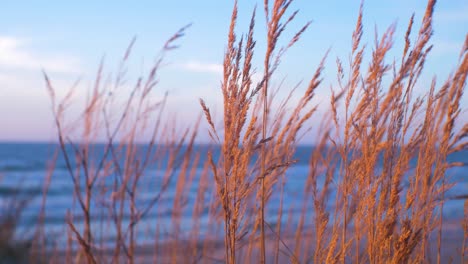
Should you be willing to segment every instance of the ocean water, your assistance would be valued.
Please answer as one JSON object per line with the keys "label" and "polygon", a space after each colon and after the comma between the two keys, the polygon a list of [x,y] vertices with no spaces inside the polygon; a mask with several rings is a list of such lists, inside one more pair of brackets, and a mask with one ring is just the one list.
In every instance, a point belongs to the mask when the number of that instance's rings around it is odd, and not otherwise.
{"label": "ocean water", "polygon": [[[0,217],[7,215],[10,209],[11,203],[16,198],[24,198],[28,200],[22,213],[18,218],[18,232],[26,234],[33,231],[43,202],[43,193],[44,183],[49,171],[49,164],[57,147],[53,144],[39,143],[0,143]],[[74,222],[80,229],[82,218],[78,204],[73,195],[73,185],[72,180],[67,171],[64,159],[59,155],[52,174],[49,188],[46,196],[44,225],[46,232],[53,234],[65,234],[66,227],[65,220],[66,212],[74,212]],[[299,146],[294,158],[299,161],[287,170],[284,188],[284,212],[283,222],[288,221],[288,213],[298,217],[302,209],[304,198],[304,188],[308,172],[308,160],[313,147],[309,146]],[[142,220],[139,225],[145,227],[139,229],[137,235],[142,242],[153,240],[156,233],[156,222],[161,236],[163,229],[170,230],[176,187],[176,182],[172,181],[159,200]],[[456,183],[447,194],[448,201],[444,205],[444,216],[448,219],[460,219],[463,215],[463,200],[459,197],[468,194],[468,168],[464,167],[448,169],[447,174],[450,183]],[[143,175],[138,190],[137,206],[141,208],[147,207],[160,189],[167,162],[167,157],[162,157],[162,167],[150,166]],[[209,148],[205,145],[197,145],[194,149],[202,153],[200,162],[195,174],[194,182],[186,193],[186,210],[182,213],[181,222],[181,233],[187,232],[192,229],[192,212],[199,187],[197,183],[203,168],[203,161]],[[98,201],[94,200],[92,204],[93,210],[92,220],[93,228],[102,231],[105,240],[112,241],[115,235],[111,228],[103,230],[106,226],[100,221],[103,215],[109,216],[108,208],[104,206],[109,200],[110,195],[104,192],[103,198]],[[267,209],[267,222],[276,222],[280,199],[279,190],[274,190]],[[208,208],[206,206],[200,219],[200,226],[202,235],[213,227],[209,221]],[[452,161],[460,161],[468,164],[468,152],[454,154],[448,158]],[[214,180],[209,178],[205,200],[211,199],[214,189]],[[98,153],[103,151],[103,145],[96,145],[94,150]],[[219,155],[219,149],[213,148],[215,156]],[[332,207],[334,202],[331,198],[327,206]],[[129,219],[128,214],[124,219],[124,223],[128,223]],[[61,240],[65,237],[57,235],[57,239]],[[313,210],[309,207],[308,214],[312,214]],[[329,197],[333,197],[333,189]]]}

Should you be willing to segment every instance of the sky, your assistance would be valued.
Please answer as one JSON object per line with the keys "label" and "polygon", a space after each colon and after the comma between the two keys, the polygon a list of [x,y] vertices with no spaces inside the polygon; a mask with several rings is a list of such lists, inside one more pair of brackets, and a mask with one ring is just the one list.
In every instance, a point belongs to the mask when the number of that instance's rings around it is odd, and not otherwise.
{"label": "sky", "polygon": [[[158,53],[164,42],[182,26],[192,23],[185,37],[178,42],[181,47],[168,55],[165,65],[160,74],[159,90],[161,95],[169,91],[169,106],[183,123],[192,120],[200,113],[198,98],[204,98],[212,108],[220,110],[222,106],[219,87],[222,73],[222,64],[233,1],[225,0],[119,1],[49,1],[3,1],[0,13],[0,141],[49,141],[55,138],[50,99],[47,94],[42,75],[42,69],[49,74],[59,94],[64,93],[77,79],[81,79],[77,97],[84,97],[103,56],[107,73],[116,69],[119,61],[133,37],[137,38],[130,64],[131,70],[136,76]],[[326,97],[336,75],[335,61],[338,56],[346,63],[350,53],[351,39],[361,0],[334,0],[324,1],[296,0],[291,9],[300,9],[299,14],[284,37],[290,36],[306,22],[311,20],[312,24],[299,43],[286,54],[278,71],[279,79],[285,79],[283,86],[292,86],[302,80],[309,80],[325,52],[330,49],[329,58],[326,65],[324,85],[317,92],[318,100]],[[468,0],[438,0],[434,17],[434,34],[431,43],[435,46],[427,62],[420,85],[423,90],[429,83],[435,73],[441,81],[454,69],[468,29]],[[397,23],[394,53],[389,54],[397,59],[401,50],[405,30],[412,13],[416,13],[416,21],[420,21],[425,9],[424,1],[395,0],[391,1],[367,0],[364,4],[364,42],[371,47],[373,43],[375,28],[382,34],[391,23]],[[245,32],[255,4],[262,6],[263,1],[239,0],[239,17],[238,32]],[[254,60],[260,65],[261,52],[265,45],[265,29],[263,9],[259,8],[257,15],[257,26],[256,36],[260,54]],[[468,106],[468,101],[465,95],[464,104]]]}

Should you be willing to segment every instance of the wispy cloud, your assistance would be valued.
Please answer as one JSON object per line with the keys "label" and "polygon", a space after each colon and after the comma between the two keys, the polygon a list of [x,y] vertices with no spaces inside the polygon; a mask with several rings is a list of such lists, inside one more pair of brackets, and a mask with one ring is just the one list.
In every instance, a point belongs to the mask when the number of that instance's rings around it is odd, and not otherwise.
{"label": "wispy cloud", "polygon": [[75,57],[63,55],[53,55],[49,54],[47,55],[39,54],[31,50],[30,43],[21,39],[12,37],[0,36],[0,66],[8,69],[29,70],[36,70],[43,69],[49,72],[62,73],[78,73],[81,71],[80,60]]}
{"label": "wispy cloud", "polygon": [[179,65],[180,67],[181,68],[190,71],[194,72],[207,73],[218,74],[222,74],[223,70],[223,66],[221,64],[211,63],[206,63],[195,61],[190,61]]}
{"label": "wispy cloud", "polygon": [[443,56],[449,54],[458,55],[462,48],[463,44],[464,43],[459,43],[454,41],[450,41],[440,40],[439,41],[435,41],[433,44],[433,48],[432,53],[433,54],[437,56]]}
{"label": "wispy cloud", "polygon": [[447,10],[443,10],[439,12],[436,12],[435,15],[436,22],[447,23],[467,23],[468,21],[468,15],[467,17],[468,11],[468,6],[465,6],[460,8]]}

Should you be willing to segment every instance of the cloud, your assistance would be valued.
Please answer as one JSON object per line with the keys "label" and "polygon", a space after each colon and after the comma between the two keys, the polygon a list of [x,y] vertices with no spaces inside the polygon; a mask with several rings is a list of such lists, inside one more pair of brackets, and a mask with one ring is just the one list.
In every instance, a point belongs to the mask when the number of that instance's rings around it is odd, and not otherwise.
{"label": "cloud", "polygon": [[465,6],[460,8],[447,10],[440,11],[435,13],[435,16],[436,22],[447,23],[467,23],[468,21],[468,15],[467,17],[468,11],[468,6]]}
{"label": "cloud", "polygon": [[28,46],[28,42],[18,38],[10,37],[0,36],[0,67],[9,69],[26,70],[38,70],[43,69],[49,72],[60,73],[77,73],[81,72],[80,62],[78,58],[70,56],[60,55],[40,55],[30,50]]}
{"label": "cloud", "polygon": [[219,75],[223,73],[223,65],[214,63],[205,63],[194,61],[189,61],[189,62],[181,64],[180,63],[180,68],[190,71],[194,72],[205,73],[219,74]]}
{"label": "cloud", "polygon": [[459,43],[454,41],[438,40],[433,43],[433,47],[432,54],[436,56],[443,56],[449,54],[451,54],[458,55],[462,49],[463,43]]}
{"label": "cloud", "polygon": [[[189,61],[189,62],[177,65],[179,66],[177,67],[188,71],[200,73],[209,73],[218,75],[222,75],[223,73],[223,65],[221,64],[209,63],[205,63],[194,61]],[[252,75],[252,81],[254,85],[255,85],[261,81],[263,77],[263,74],[258,72],[254,72]]]}

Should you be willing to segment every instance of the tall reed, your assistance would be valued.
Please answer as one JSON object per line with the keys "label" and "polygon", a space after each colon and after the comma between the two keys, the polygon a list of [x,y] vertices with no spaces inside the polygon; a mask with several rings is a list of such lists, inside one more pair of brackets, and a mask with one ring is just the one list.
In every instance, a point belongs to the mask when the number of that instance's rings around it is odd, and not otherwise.
{"label": "tall reed", "polygon": [[[414,15],[410,20],[400,63],[387,64],[385,58],[392,48],[395,25],[390,26],[382,36],[376,39],[367,71],[361,71],[365,47],[360,45],[363,29],[362,23],[363,17],[361,8],[354,33],[348,79],[344,80],[345,70],[338,59],[338,89],[331,94],[331,108],[333,126],[325,140],[335,154],[322,154],[320,148],[316,148],[316,155],[325,160],[326,172],[322,172],[313,162],[311,168],[311,177],[306,188],[314,190],[311,194],[316,210],[315,215],[316,249],[312,250],[316,262],[348,262],[391,263],[424,262],[429,259],[428,244],[435,228],[440,227],[438,236],[442,235],[442,216],[435,213],[444,205],[444,193],[452,186],[446,183],[446,172],[449,167],[464,165],[459,163],[452,163],[447,160],[449,155],[466,149],[466,133],[453,125],[459,120],[461,98],[466,84],[467,64],[466,47],[462,51],[459,64],[452,75],[437,90],[435,77],[427,94],[417,95],[414,91],[432,46],[428,45],[432,32],[432,20],[435,1],[429,1],[414,46],[410,44]],[[334,212],[324,209],[331,180],[326,180],[321,188],[324,195],[319,195],[316,176],[330,173],[337,174]],[[337,168],[333,156],[340,156]],[[437,254],[440,260],[440,249]]]}
{"label": "tall reed", "polygon": [[[194,262],[259,263],[408,263],[443,262],[444,208],[448,190],[455,184],[446,176],[451,168],[465,166],[463,162],[452,162],[448,156],[468,150],[468,124],[462,117],[462,99],[468,73],[468,36],[452,75],[441,83],[434,77],[429,87],[421,93],[416,88],[422,85],[421,76],[431,49],[435,0],[429,0],[419,28],[415,35],[415,15],[409,20],[399,60],[388,61],[389,52],[393,50],[396,25],[392,25],[381,35],[376,34],[372,50],[363,44],[364,9],[361,4],[352,38],[348,68],[338,58],[336,83],[332,88],[327,109],[320,109],[313,101],[317,89],[323,86],[323,73],[328,54],[324,55],[303,91],[300,84],[294,87],[275,86],[279,73],[280,61],[289,49],[298,42],[311,23],[304,24],[291,38],[283,42],[284,34],[299,13],[291,11],[293,0],[265,0],[263,6],[266,28],[265,53],[261,55],[260,81],[254,82],[257,69],[253,59],[260,49],[254,37],[258,19],[254,8],[246,34],[238,34],[238,4],[234,2],[224,56],[221,88],[223,103],[222,125],[220,129],[213,113],[201,98],[200,103],[214,147],[210,145],[206,160],[196,145],[200,119],[179,131],[170,115],[165,111],[166,95],[156,100],[151,95],[157,87],[159,70],[167,53],[175,48],[175,42],[185,34],[185,27],[169,39],[145,77],[140,78],[126,91],[127,64],[134,41],[125,53],[114,77],[105,78],[103,63],[99,68],[96,79],[80,114],[74,122],[67,113],[74,98],[73,89],[59,101],[49,75],[44,76],[52,103],[59,143],[73,186],[79,213],[83,218],[83,229],[77,224],[76,211],[69,211],[67,217],[69,249],[67,261],[98,263],[105,261],[131,263],[140,262],[138,231],[142,229],[142,220],[153,212],[168,191],[173,191],[170,226],[163,225],[156,216],[153,261],[165,263]],[[289,170],[297,161],[297,146],[302,136],[310,132],[311,127],[316,130],[308,158],[308,167],[303,188],[304,199],[300,205],[286,203],[289,194],[285,189],[290,178]],[[164,173],[150,200],[141,198],[140,191],[152,165]],[[468,228],[465,202],[464,236],[461,247],[461,261],[466,258]],[[116,237],[109,249],[104,245],[105,233],[115,233]],[[279,208],[272,208],[270,200],[279,191]],[[316,122],[311,120],[318,110],[327,112]],[[279,89],[290,89],[285,99],[279,97]],[[104,141],[102,153],[94,143],[99,140]],[[198,188],[193,198],[187,194],[191,187]],[[146,147],[138,144],[143,135],[147,136]],[[208,226],[205,231],[200,219],[205,217]],[[194,199],[193,209],[187,206],[188,199]],[[190,224],[184,224],[186,214],[191,216]],[[217,248],[217,239],[222,239],[222,250]],[[93,221],[97,216],[100,222],[100,228]]]}
{"label": "tall reed", "polygon": [[[74,261],[92,263],[103,262],[106,256],[102,254],[106,249],[103,244],[98,244],[96,227],[92,222],[98,215],[108,228],[105,232],[115,231],[116,237],[112,252],[112,263],[134,263],[136,259],[136,250],[138,246],[137,234],[139,223],[153,208],[159,201],[174,177],[178,179],[178,195],[183,192],[183,179],[188,173],[194,141],[197,131],[196,124],[178,133],[172,121],[165,118],[166,95],[157,99],[152,95],[158,82],[158,72],[167,53],[175,48],[175,44],[185,33],[187,27],[182,28],[165,43],[160,54],[149,70],[147,76],[138,78],[134,86],[127,89],[127,64],[135,39],[129,46],[122,59],[114,79],[104,77],[104,67],[102,62],[99,67],[94,84],[85,103],[83,111],[74,122],[69,122],[65,112],[73,101],[74,88],[59,102],[54,87],[48,75],[43,73],[52,103],[61,152],[74,187],[74,192],[82,214],[84,226],[82,230],[76,226],[72,211],[68,212],[67,223],[72,235],[72,239],[78,241],[80,249]],[[148,174],[150,166],[163,167],[165,172],[161,184],[146,204],[139,204],[138,188],[142,188],[142,178]],[[147,137],[148,141],[143,146],[139,141],[141,137]],[[180,206],[177,199],[174,206],[176,210]],[[104,213],[97,213],[98,208],[104,209]],[[104,141],[100,146],[95,144],[100,141]]]}

